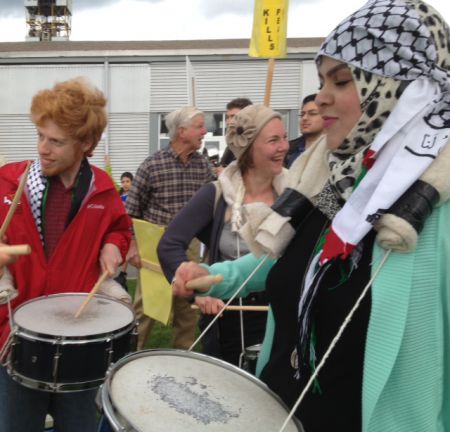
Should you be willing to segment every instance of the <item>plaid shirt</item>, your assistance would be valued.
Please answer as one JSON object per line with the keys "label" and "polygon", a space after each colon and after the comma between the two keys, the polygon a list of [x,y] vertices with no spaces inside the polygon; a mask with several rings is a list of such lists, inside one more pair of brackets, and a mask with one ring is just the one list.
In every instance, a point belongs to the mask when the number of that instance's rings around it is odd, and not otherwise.
{"label": "plaid shirt", "polygon": [[167,148],[159,151],[150,156],[139,166],[126,202],[126,210],[131,217],[145,220],[161,225],[168,225],[176,214],[202,185],[215,179],[211,166],[205,157],[195,151],[185,165],[170,146]]}

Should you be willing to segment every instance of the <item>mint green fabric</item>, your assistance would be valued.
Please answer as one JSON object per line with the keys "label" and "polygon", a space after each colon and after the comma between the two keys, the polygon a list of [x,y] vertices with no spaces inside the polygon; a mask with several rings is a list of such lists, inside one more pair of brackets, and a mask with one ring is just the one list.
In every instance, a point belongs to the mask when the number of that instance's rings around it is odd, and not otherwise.
{"label": "mint green fabric", "polygon": [[[207,292],[203,294],[219,298],[230,298],[234,293],[237,287],[241,286],[244,281],[261,261],[265,256],[258,258],[251,254],[246,255],[233,261],[229,261],[217,262],[211,266],[203,265],[211,274],[215,275],[220,274],[224,276],[224,280],[219,284],[215,285]],[[269,358],[272,347],[275,325],[273,314],[270,305],[269,310],[264,338],[258,358],[255,375],[259,377],[261,372]],[[265,281],[270,270],[276,261],[268,258],[266,261],[242,290],[240,296],[244,297],[253,292],[265,290]]]}
{"label": "mint green fabric", "polygon": [[242,289],[239,296],[244,298],[253,292],[262,291],[265,289],[265,284],[267,276],[275,261],[264,256],[258,258],[251,254],[247,254],[235,260],[218,262],[210,266],[203,265],[212,275],[216,275],[220,274],[224,276],[224,280],[220,283],[213,286],[210,291],[202,295],[215,296],[221,298],[230,298],[236,290],[259,264],[265,259],[266,260],[255,274]]}
{"label": "mint green fabric", "polygon": [[[450,202],[433,211],[419,237],[416,251],[406,254],[392,253],[374,283],[372,289],[372,306],[365,351],[363,390],[363,432],[450,432],[450,271]],[[222,274],[225,281],[213,287],[207,294],[224,298],[229,297],[235,288],[243,282],[260,261],[252,255],[246,255],[237,261],[218,263],[208,268],[212,274]],[[264,340],[257,367],[258,377],[269,358],[275,326],[273,315],[270,311]],[[268,260],[244,289],[244,296],[255,290],[264,290],[266,276],[275,262]],[[372,270],[376,269],[385,251],[375,244]]]}
{"label": "mint green fabric", "polygon": [[[363,387],[363,432],[433,432],[450,431],[450,324],[450,278],[448,270],[450,263],[450,204],[433,211],[419,237],[416,251],[408,254],[392,253],[372,286],[372,306],[366,345]],[[375,245],[372,269],[376,269],[384,251]]]}

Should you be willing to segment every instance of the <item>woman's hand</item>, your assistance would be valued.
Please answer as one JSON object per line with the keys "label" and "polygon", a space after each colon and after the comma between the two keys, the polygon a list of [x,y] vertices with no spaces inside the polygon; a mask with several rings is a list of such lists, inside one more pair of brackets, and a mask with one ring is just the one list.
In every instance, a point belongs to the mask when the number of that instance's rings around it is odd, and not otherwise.
{"label": "woman's hand", "polygon": [[177,269],[174,277],[172,280],[172,286],[173,294],[180,297],[191,297],[195,292],[194,290],[186,288],[186,283],[191,280],[203,276],[209,275],[209,272],[203,267],[194,262],[183,262]]}
{"label": "woman's hand", "polygon": [[224,302],[220,299],[213,297],[207,296],[203,297],[197,296],[195,298],[195,303],[199,308],[203,314],[215,315],[219,313],[224,306]]}

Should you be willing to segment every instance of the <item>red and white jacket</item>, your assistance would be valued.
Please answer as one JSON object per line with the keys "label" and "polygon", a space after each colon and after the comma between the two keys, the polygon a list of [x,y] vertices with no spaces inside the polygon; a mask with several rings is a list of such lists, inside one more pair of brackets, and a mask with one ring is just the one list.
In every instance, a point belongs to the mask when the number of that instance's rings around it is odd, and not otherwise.
{"label": "red and white jacket", "polygon": [[[131,237],[131,220],[126,213],[122,202],[108,174],[91,164],[93,175],[91,186],[78,212],[61,237],[51,258],[47,260],[44,252],[43,245],[32,214],[26,189],[22,197],[6,233],[8,244],[30,244],[32,251],[30,255],[21,257],[13,264],[9,268],[14,279],[14,284],[19,294],[12,302],[13,309],[24,302],[37,297],[59,293],[78,292],[90,292],[100,274],[99,253],[105,243],[113,243],[120,249],[123,259],[127,253]],[[4,220],[12,203],[20,178],[26,167],[26,161],[6,165],[0,168],[0,226]],[[0,305],[0,348],[4,343],[10,331],[7,305]]]}

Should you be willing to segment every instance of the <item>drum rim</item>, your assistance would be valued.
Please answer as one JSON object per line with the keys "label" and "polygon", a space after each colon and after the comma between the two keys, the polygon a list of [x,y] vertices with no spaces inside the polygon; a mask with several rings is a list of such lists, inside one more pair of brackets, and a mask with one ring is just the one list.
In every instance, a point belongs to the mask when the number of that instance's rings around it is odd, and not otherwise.
{"label": "drum rim", "polygon": [[38,332],[22,326],[16,323],[14,319],[15,314],[22,308],[29,304],[48,298],[74,296],[87,296],[89,293],[75,293],[61,293],[42,296],[31,299],[17,306],[12,313],[13,328],[11,332],[16,335],[30,339],[37,339],[43,342],[49,342],[60,341],[56,343],[70,343],[70,341],[74,341],[74,343],[78,343],[82,341],[87,341],[91,342],[96,340],[101,341],[107,340],[113,336],[116,338],[127,332],[136,325],[136,316],[132,306],[111,297],[99,294],[94,294],[94,297],[114,302],[126,307],[132,313],[132,321],[124,326],[107,332],[78,336],[66,336],[47,333]]}
{"label": "drum rim", "polygon": [[[105,415],[108,419],[119,431],[123,426],[128,427],[133,427],[124,416],[120,409],[113,407],[111,395],[111,384],[115,372],[133,360],[158,354],[179,357],[192,357],[202,361],[215,364],[237,373],[252,382],[272,396],[275,401],[279,403],[279,405],[285,409],[287,418],[290,410],[281,398],[273,391],[266,384],[256,377],[248,372],[234,365],[219,359],[201,353],[177,349],[147,349],[127,354],[116,362],[110,365],[107,371],[104,382],[101,387],[102,403]],[[297,428],[298,432],[302,432],[303,428],[299,419],[294,416],[290,420]],[[116,416],[118,413],[127,425],[120,425]]]}
{"label": "drum rim", "polygon": [[10,364],[7,368],[8,373],[12,379],[21,385],[30,389],[42,391],[49,393],[68,393],[84,391],[100,387],[105,378],[99,378],[94,380],[79,382],[57,383],[49,382],[30,378],[17,372]]}

